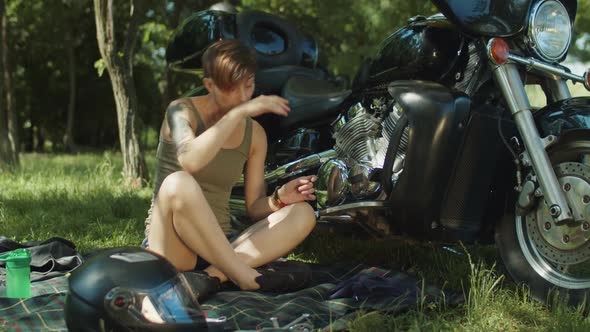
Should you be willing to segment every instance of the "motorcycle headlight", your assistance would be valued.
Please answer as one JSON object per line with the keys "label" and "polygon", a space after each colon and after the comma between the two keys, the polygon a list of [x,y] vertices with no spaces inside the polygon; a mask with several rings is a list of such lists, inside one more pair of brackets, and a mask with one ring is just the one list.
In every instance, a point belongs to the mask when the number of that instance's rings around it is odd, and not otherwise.
{"label": "motorcycle headlight", "polygon": [[566,8],[560,2],[553,0],[546,0],[538,3],[533,9],[529,25],[529,37],[531,44],[531,48],[543,59],[549,61],[556,61],[561,59],[566,53],[570,45],[572,37],[572,25]]}

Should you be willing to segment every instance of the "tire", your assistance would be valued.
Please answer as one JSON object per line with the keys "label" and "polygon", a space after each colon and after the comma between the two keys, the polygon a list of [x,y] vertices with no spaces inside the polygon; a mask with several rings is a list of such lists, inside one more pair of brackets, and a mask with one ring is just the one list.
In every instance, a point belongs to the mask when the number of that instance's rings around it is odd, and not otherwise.
{"label": "tire", "polygon": [[[547,302],[549,296],[557,291],[560,298],[566,299],[570,305],[577,305],[583,303],[590,293],[590,259],[578,264],[583,264],[581,269],[576,266],[577,270],[584,271],[587,266],[589,272],[581,276],[568,274],[569,266],[562,270],[559,265],[551,262],[537,248],[526,225],[526,216],[519,217],[514,212],[504,216],[497,225],[495,231],[495,241],[506,270],[515,282],[528,285],[532,296],[542,302]],[[548,154],[553,166],[568,162],[578,162],[582,155],[590,155],[590,135],[587,131],[574,135],[564,136],[558,143],[548,149]],[[576,249],[584,247],[588,247],[587,241]],[[568,251],[556,251],[565,255]],[[536,207],[528,214],[535,213]],[[537,201],[542,203],[542,198]],[[514,207],[514,202],[509,203]],[[540,230],[538,234],[542,234]]]}

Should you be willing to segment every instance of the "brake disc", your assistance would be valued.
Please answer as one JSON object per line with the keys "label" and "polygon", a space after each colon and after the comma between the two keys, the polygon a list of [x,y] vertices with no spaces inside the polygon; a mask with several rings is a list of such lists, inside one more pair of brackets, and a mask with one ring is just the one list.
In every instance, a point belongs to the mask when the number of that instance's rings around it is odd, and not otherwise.
{"label": "brake disc", "polygon": [[556,175],[572,211],[575,221],[558,225],[554,223],[546,203],[542,200],[538,202],[537,208],[526,216],[526,226],[529,234],[537,249],[545,258],[554,263],[568,265],[581,263],[590,258],[590,246],[588,242],[590,238],[590,166],[573,162],[566,162],[558,165],[554,168]]}

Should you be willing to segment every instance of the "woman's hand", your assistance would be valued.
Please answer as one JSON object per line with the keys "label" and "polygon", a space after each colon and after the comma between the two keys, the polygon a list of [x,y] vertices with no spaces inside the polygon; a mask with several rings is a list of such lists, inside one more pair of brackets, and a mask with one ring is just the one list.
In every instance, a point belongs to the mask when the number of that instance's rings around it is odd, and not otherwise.
{"label": "woman's hand", "polygon": [[295,179],[283,185],[278,191],[278,195],[281,201],[286,204],[292,204],[303,201],[311,200],[315,200],[317,198],[314,194],[314,182],[317,181],[317,176],[313,175],[311,176],[306,176]]}
{"label": "woman's hand", "polygon": [[233,111],[237,111],[246,116],[252,117],[256,117],[264,114],[271,113],[276,114],[282,116],[288,116],[290,109],[288,100],[278,96],[270,96],[260,95],[260,96],[239,105],[235,107]]}

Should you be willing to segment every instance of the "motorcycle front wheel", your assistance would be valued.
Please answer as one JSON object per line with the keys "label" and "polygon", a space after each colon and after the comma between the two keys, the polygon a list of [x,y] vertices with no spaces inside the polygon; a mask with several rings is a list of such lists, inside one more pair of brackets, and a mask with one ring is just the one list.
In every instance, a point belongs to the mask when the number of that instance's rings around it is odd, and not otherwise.
{"label": "motorcycle front wheel", "polygon": [[526,215],[520,216],[515,213],[505,216],[495,228],[495,241],[506,269],[511,277],[517,282],[528,285],[532,296],[542,302],[548,301],[552,295],[556,294],[572,305],[577,305],[585,301],[590,292],[590,135],[567,137],[548,149],[548,154],[558,179],[574,215],[575,221],[567,224],[554,224],[542,196],[538,198],[536,204]]}

